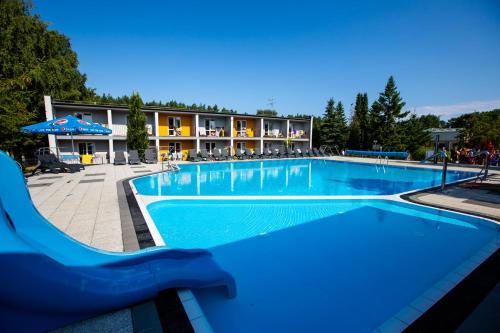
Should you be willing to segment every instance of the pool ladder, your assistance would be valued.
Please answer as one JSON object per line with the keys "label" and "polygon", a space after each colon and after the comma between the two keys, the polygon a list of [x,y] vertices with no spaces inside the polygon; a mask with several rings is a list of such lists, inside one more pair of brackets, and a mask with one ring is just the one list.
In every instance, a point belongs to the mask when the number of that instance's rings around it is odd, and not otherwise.
{"label": "pool ladder", "polygon": [[385,175],[386,171],[385,166],[388,166],[389,164],[389,160],[387,156],[384,157],[386,158],[382,158],[382,157],[380,154],[377,158],[375,165],[377,174],[379,171],[379,165],[384,173]]}
{"label": "pool ladder", "polygon": [[378,164],[382,166],[385,164],[385,165],[389,165],[389,160],[388,156],[385,156],[383,159],[381,155],[378,155],[376,164]]}
{"label": "pool ladder", "polygon": [[490,162],[489,158],[489,154],[490,155],[488,151],[483,151],[478,154],[475,156],[479,156],[484,155],[485,156],[484,160],[484,164],[477,176],[474,182],[476,182],[479,180],[482,182],[487,179],[488,175]]}
{"label": "pool ladder", "polygon": [[176,172],[180,171],[180,168],[176,161],[173,157],[173,149],[170,149],[169,152],[162,157],[161,166],[162,164],[162,171],[165,171]]}

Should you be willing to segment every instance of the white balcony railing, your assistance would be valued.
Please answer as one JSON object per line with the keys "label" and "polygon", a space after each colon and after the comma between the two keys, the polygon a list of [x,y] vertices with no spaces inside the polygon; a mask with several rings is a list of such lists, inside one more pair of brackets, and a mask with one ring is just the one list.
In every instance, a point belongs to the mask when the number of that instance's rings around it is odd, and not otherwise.
{"label": "white balcony railing", "polygon": [[127,136],[127,125],[113,124],[112,127],[112,132],[113,136]]}
{"label": "white balcony railing", "polygon": [[[127,125],[117,124],[113,124],[112,129],[112,134],[115,136],[127,136]],[[153,135],[153,126],[149,124],[147,124],[146,127],[148,135]]]}

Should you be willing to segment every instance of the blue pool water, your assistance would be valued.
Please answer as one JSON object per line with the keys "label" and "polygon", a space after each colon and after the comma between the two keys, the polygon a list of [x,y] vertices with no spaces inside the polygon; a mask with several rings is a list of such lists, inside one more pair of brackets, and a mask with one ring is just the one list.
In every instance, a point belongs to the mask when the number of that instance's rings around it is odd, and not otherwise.
{"label": "blue pool water", "polygon": [[[189,196],[232,196],[279,195],[384,195],[393,194],[441,185],[441,171],[421,168],[388,166],[383,167],[369,164],[329,161],[314,159],[296,159],[292,160],[277,160],[223,163],[181,165],[181,171],[176,173],[165,173],[139,178],[133,181],[138,193],[144,195]],[[453,171],[448,171],[447,183],[475,176],[478,173]]]}
{"label": "blue pool water", "polygon": [[176,248],[209,248],[218,263],[235,277],[238,288],[238,297],[229,300],[221,290],[211,289],[193,291],[214,332],[370,332],[383,323],[489,242],[498,241],[498,228],[477,223],[478,219],[444,211],[391,201],[373,200],[219,201],[174,200],[151,203],[147,209],[168,246]]}

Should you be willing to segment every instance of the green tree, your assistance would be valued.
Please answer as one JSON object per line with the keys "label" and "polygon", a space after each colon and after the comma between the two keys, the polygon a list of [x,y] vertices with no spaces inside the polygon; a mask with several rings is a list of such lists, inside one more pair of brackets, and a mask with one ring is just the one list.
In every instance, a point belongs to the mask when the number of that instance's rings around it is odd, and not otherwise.
{"label": "green tree", "polygon": [[94,94],[93,90],[85,88],[86,77],[78,71],[78,62],[76,54],[72,50],[68,38],[56,31],[49,30],[47,24],[41,21],[39,16],[30,14],[30,5],[20,0],[1,0],[0,5],[0,148],[11,152],[18,158],[23,151],[45,143],[46,136],[30,136],[21,134],[18,128],[28,124],[45,120],[44,95],[50,95],[56,98],[80,100]]}
{"label": "green tree", "polygon": [[428,127],[428,122],[430,118],[426,116],[418,117],[414,114],[411,114],[409,118],[400,122],[400,134],[402,146],[402,150],[408,151],[414,159],[422,160],[425,156],[417,155],[417,151],[421,148],[426,146],[431,141],[431,137],[429,132],[425,131]]}
{"label": "green tree", "polygon": [[274,110],[270,109],[259,109],[256,111],[256,115],[268,116],[272,116],[274,117],[278,116],[278,112]]}
{"label": "green tree", "polygon": [[347,136],[347,127],[344,110],[342,103],[340,101],[335,107],[335,103],[333,99],[329,99],[326,107],[321,129],[322,143],[333,147],[333,146],[337,145],[341,148],[345,147]]}
{"label": "green tree", "polygon": [[355,149],[365,149],[369,147],[369,126],[368,115],[369,111],[368,104],[368,97],[366,93],[362,94],[358,92],[356,100],[353,117],[350,125],[349,132],[348,147]]}
{"label": "green tree", "polygon": [[314,147],[319,147],[323,144],[322,135],[322,131],[323,121],[322,117],[314,117],[313,120],[313,128],[312,139],[312,143]]}
{"label": "green tree", "polygon": [[469,114],[465,114],[455,118],[449,119],[448,124],[454,128],[460,128],[460,144],[464,146],[475,147],[482,147],[490,142],[497,147],[500,145],[500,109],[493,109],[495,110],[484,112],[474,112]]}
{"label": "green tree", "polygon": [[405,105],[396,86],[394,78],[391,75],[386,85],[384,92],[380,93],[378,100],[373,103],[370,112],[370,123],[371,131],[373,135],[372,139],[376,140],[385,147],[393,149],[402,149],[402,139],[398,122],[408,116],[409,111],[405,112],[401,111]]}
{"label": "green tree", "polygon": [[419,117],[419,121],[425,129],[432,128],[442,128],[446,125],[444,121],[440,120],[440,117],[435,115],[429,114],[427,115],[423,115]]}
{"label": "green tree", "polygon": [[140,156],[142,157],[149,144],[148,136],[146,126],[146,118],[145,114],[141,110],[141,108],[143,103],[138,93],[134,92],[130,98],[128,118],[127,116],[128,123],[127,138],[128,150],[137,150]]}

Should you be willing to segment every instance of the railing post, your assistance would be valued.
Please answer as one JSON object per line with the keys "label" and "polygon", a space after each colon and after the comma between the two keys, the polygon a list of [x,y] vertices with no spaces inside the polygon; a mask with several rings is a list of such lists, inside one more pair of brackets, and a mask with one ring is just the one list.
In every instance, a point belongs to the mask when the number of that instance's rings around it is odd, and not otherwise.
{"label": "railing post", "polygon": [[488,151],[486,151],[484,152],[485,158],[484,173],[483,180],[486,180],[488,175],[490,161],[489,160],[490,155]]}
{"label": "railing post", "polygon": [[443,165],[442,178],[441,187],[441,191],[444,191],[446,183],[446,177],[447,169],[448,159],[446,154],[443,154]]}

